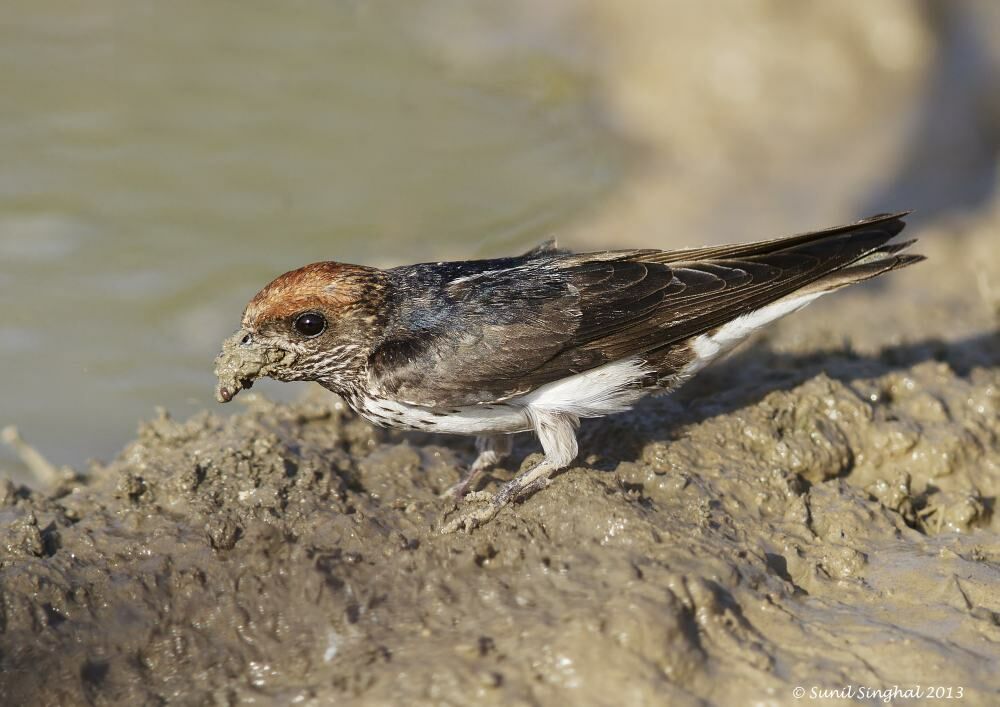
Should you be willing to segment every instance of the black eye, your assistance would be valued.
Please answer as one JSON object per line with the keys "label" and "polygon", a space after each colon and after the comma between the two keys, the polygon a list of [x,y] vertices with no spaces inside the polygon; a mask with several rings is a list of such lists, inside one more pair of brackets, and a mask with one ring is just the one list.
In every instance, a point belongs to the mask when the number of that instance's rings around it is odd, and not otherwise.
{"label": "black eye", "polygon": [[327,324],[325,318],[320,314],[316,312],[306,312],[297,316],[294,322],[294,327],[297,332],[303,336],[308,337],[315,337],[322,333],[325,329]]}

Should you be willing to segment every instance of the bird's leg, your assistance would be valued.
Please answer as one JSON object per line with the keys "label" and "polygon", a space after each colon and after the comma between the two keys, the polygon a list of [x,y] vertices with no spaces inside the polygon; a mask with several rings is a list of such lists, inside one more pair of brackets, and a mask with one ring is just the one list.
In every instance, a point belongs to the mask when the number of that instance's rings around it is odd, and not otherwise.
{"label": "bird's leg", "polygon": [[497,492],[491,496],[476,494],[476,498],[466,498],[470,501],[485,501],[484,505],[466,510],[442,527],[441,533],[448,533],[463,529],[469,531],[488,522],[505,506],[547,485],[549,475],[569,465],[576,456],[578,449],[575,431],[579,420],[572,416],[538,411],[529,409],[528,413],[541,443],[545,456],[539,463],[523,472],[507,483]]}
{"label": "bird's leg", "polygon": [[450,487],[442,496],[452,496],[456,499],[462,499],[475,484],[485,471],[502,461],[510,454],[512,447],[512,435],[483,435],[476,438],[476,444],[477,456],[461,480],[456,484]]}

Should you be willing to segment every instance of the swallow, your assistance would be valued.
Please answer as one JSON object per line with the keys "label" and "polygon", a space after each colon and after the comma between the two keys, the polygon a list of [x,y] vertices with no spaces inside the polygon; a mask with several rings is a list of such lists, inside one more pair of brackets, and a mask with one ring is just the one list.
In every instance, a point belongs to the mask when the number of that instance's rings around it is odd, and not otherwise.
{"label": "swallow", "polygon": [[[255,295],[244,309],[241,328],[225,342],[216,363],[218,401],[227,402],[263,375],[283,381],[315,381],[342,397],[358,414],[378,426],[475,436],[478,456],[452,494],[469,505],[441,531],[470,530],[489,521],[506,506],[547,486],[553,473],[568,466],[576,458],[579,420],[621,413],[649,394],[670,392],[764,326],[833,291],[918,262],[923,256],[902,252],[916,241],[889,242],[903,230],[905,212],[874,216],[849,225],[759,242],[664,251],[645,249],[574,253],[544,244],[520,256],[468,261],[426,263],[383,269],[329,261],[310,264],[277,277]],[[542,445],[543,458],[492,493],[470,492],[485,471],[510,454],[512,434],[532,431]]]}

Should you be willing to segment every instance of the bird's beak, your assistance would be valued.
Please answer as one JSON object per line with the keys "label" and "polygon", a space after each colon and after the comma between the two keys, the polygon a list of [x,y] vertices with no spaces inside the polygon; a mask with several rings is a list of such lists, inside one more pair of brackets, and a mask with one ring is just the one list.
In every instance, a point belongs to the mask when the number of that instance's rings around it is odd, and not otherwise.
{"label": "bird's beak", "polygon": [[280,366],[289,366],[293,364],[296,357],[294,353],[258,344],[252,332],[245,329],[241,329],[223,342],[222,349],[215,361],[215,373],[219,380],[215,398],[222,403],[230,402],[242,389],[249,389],[257,378],[268,376]]}

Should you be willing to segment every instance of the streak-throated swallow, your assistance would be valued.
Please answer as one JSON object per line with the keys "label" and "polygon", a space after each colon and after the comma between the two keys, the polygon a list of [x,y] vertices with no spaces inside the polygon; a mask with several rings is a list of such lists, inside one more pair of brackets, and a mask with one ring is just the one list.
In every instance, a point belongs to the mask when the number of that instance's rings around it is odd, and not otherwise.
{"label": "streak-throated swallow", "polygon": [[[922,260],[922,256],[902,253],[913,241],[889,243],[904,228],[903,213],[875,216],[847,226],[755,243],[676,250],[621,250],[575,254],[544,244],[520,256],[484,260],[428,263],[384,269],[321,261],[281,275],[255,295],[244,310],[241,329],[226,342],[217,361],[218,399],[225,403],[261,375],[285,381],[315,381],[341,396],[360,415],[381,426],[476,436],[479,455],[453,493],[471,505],[442,528],[445,532],[482,525],[509,503],[547,485],[552,473],[569,465],[577,454],[576,432],[580,419],[623,412],[647,394],[670,391],[763,326],[834,290]],[[541,443],[545,458],[492,493],[468,493],[483,472],[509,454],[511,434],[533,431]]]}

